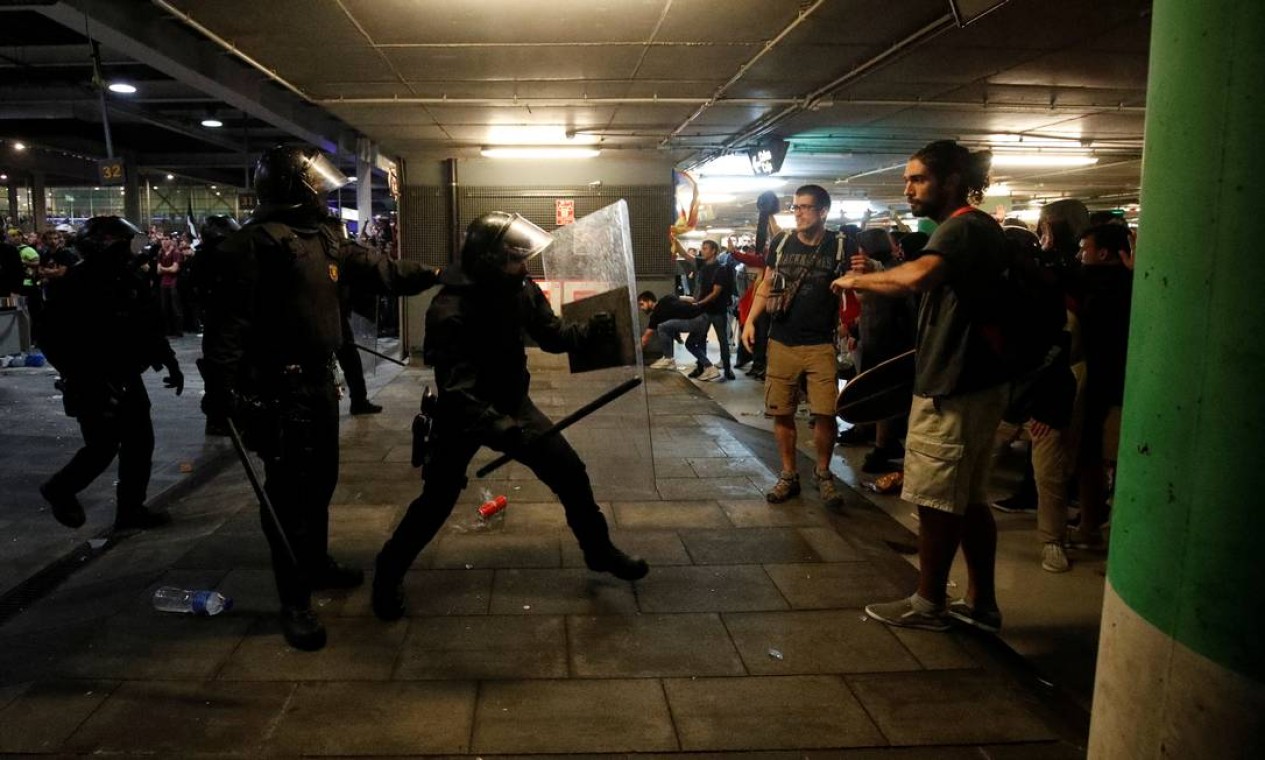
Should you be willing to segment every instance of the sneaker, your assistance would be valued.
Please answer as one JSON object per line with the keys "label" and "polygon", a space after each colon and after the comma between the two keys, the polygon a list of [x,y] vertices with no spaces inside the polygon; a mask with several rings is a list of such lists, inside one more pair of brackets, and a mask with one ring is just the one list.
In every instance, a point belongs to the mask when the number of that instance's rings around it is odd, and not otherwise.
{"label": "sneaker", "polygon": [[760,369],[749,372],[747,376],[755,380],[760,381],[764,380],[766,376],[766,372],[764,368],[760,368]]}
{"label": "sneaker", "polygon": [[753,376],[758,373],[763,372],[765,368],[763,365],[756,364],[752,363],[750,368],[745,371],[748,376]]}
{"label": "sneaker", "polygon": [[798,474],[794,473],[781,473],[771,490],[766,493],[766,500],[770,503],[777,504],[799,495],[801,489]]}
{"label": "sneaker", "polygon": [[309,607],[301,608],[287,606],[282,608],[280,615],[280,621],[284,638],[291,647],[304,651],[316,651],[322,649],[326,643],[326,630],[316,615]]}
{"label": "sneaker", "polygon": [[843,505],[843,497],[836,485],[835,480],[831,472],[820,473],[815,471],[814,478],[820,498],[826,507],[832,509],[837,509]]}
{"label": "sneaker", "polygon": [[361,401],[353,401],[350,406],[350,414],[356,416],[377,414],[383,412],[383,407],[375,404],[366,400]]}
{"label": "sneaker", "polygon": [[865,612],[870,617],[892,626],[912,628],[941,632],[947,631],[951,628],[943,610],[924,612],[915,610],[912,596],[892,602],[866,605]]}
{"label": "sneaker", "polygon": [[1101,551],[1106,549],[1106,542],[1103,537],[1101,530],[1087,530],[1078,526],[1068,532],[1067,546],[1082,550]]}
{"label": "sneaker", "polygon": [[1002,623],[1002,617],[999,610],[984,610],[975,608],[969,605],[962,599],[949,604],[947,608],[947,615],[959,621],[968,625],[990,633],[998,633]]}
{"label": "sneaker", "polygon": [[651,369],[663,370],[666,369],[674,369],[676,365],[673,358],[665,356],[654,362],[649,365]]}
{"label": "sneaker", "polygon": [[82,506],[74,494],[63,494],[52,489],[48,483],[43,483],[38,490],[42,497],[50,504],[54,518],[61,524],[72,529],[79,528],[85,523],[86,517]]}
{"label": "sneaker", "polygon": [[1031,501],[1020,493],[1008,498],[996,501],[991,503],[992,508],[1002,512],[1015,514],[1020,513],[1035,514],[1037,510],[1037,504]]}
{"label": "sneaker", "polygon": [[1044,543],[1042,554],[1042,569],[1048,572],[1055,573],[1067,572],[1070,568],[1070,563],[1062,543],[1055,541]]}
{"label": "sneaker", "polygon": [[704,365],[698,364],[692,371],[687,374],[687,378],[694,379],[700,378],[708,368],[703,366]]}
{"label": "sneaker", "polygon": [[701,374],[696,378],[700,381],[715,381],[722,377],[721,373],[714,365],[710,365],[703,370]]}
{"label": "sneaker", "polygon": [[311,580],[311,586],[314,590],[333,589],[349,589],[359,587],[364,582],[364,571],[359,568],[348,567],[339,563],[330,557],[325,567],[314,573]]}

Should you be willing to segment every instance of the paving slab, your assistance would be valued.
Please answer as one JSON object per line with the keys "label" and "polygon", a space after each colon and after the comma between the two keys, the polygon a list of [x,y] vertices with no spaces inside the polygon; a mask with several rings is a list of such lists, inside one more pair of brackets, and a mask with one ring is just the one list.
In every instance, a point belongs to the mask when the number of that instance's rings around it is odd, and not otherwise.
{"label": "paving slab", "polygon": [[[690,565],[692,561],[678,533],[670,531],[616,529],[610,532],[611,541],[628,554],[644,558],[652,568],[673,565]],[[568,535],[561,538],[562,560],[564,567],[584,567],[583,554],[578,544]]]}
{"label": "paving slab", "polygon": [[622,677],[700,676],[744,675],[745,671],[724,624],[716,614],[691,614],[663,615],[644,614],[632,616],[572,616],[567,618],[572,673],[579,677],[615,678]]}
{"label": "paving slab", "polygon": [[494,578],[490,612],[494,614],[634,614],[638,608],[631,583],[582,569],[534,570],[530,569],[497,570]]}
{"label": "paving slab", "polygon": [[318,652],[300,652],[289,647],[283,638],[278,617],[260,617],[249,634],[244,637],[218,673],[218,681],[310,681],[387,680],[391,677],[406,631],[404,626],[383,624],[375,619],[327,617],[323,620],[327,631],[328,645]]}
{"label": "paving slab", "polygon": [[719,505],[734,526],[741,528],[770,527],[800,527],[825,526],[830,520],[823,511],[797,500],[772,505],[764,498],[744,500],[724,499],[719,500]]}
{"label": "paving slab", "polygon": [[478,699],[472,751],[483,754],[559,752],[643,752],[676,750],[678,745],[663,688],[655,679],[633,680],[548,680],[489,682],[482,684]]}
{"label": "paving slab", "polygon": [[473,617],[419,617],[411,619],[394,674],[398,680],[447,679],[463,680],[564,678],[568,675],[566,626],[561,616],[492,615]]}
{"label": "paving slab", "polygon": [[680,531],[681,538],[696,565],[819,562],[821,557],[798,530],[791,528],[752,528],[732,529],[725,530],[692,530]]}
{"label": "paving slab", "polygon": [[1049,740],[1056,738],[1043,721],[1027,706],[1028,699],[1010,681],[983,670],[898,673],[848,676],[847,681],[866,710],[893,745],[981,744],[988,743]]}
{"label": "paving slab", "polygon": [[726,528],[732,526],[715,500],[709,499],[698,499],[705,494],[701,491],[693,493],[694,500],[667,499],[662,501],[640,502],[615,501],[610,505],[618,527],[625,530],[640,529]]}
{"label": "paving slab", "polygon": [[888,743],[841,679],[829,676],[665,679],[664,684],[683,749],[693,751],[874,746]]}
{"label": "paving slab", "polygon": [[919,664],[885,625],[866,620],[861,610],[754,613],[726,613],[722,617],[750,675],[777,675],[839,673],[895,672],[916,670]]}
{"label": "paving slab", "polygon": [[45,753],[59,750],[66,740],[110,695],[117,686],[117,682],[84,680],[49,680],[28,687],[0,712],[0,752],[13,753]]}
{"label": "paving slab", "polygon": [[203,680],[211,678],[232,653],[251,626],[252,619],[240,616],[199,617],[148,610],[146,614],[122,616],[104,622],[98,634],[82,648],[62,660],[55,669],[57,675],[68,678],[134,680]]}
{"label": "paving slab", "polygon": [[763,568],[757,565],[729,565],[706,567],[670,567],[654,568],[650,574],[638,584],[638,605],[643,612],[714,612],[780,610],[790,607]]}
{"label": "paving slab", "polygon": [[834,562],[821,563],[767,564],[764,569],[793,608],[800,609],[842,608],[860,608],[869,603],[897,598],[904,589],[897,585],[890,576],[866,562]]}

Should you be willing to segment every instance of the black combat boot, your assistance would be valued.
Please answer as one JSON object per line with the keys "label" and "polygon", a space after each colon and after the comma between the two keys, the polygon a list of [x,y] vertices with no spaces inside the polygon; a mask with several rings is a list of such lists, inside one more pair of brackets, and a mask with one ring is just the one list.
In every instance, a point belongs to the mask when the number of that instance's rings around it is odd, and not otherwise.
{"label": "black combat boot", "polygon": [[372,594],[372,608],[376,617],[383,621],[388,622],[397,620],[404,616],[406,610],[403,583],[397,576],[383,569],[382,557],[379,555],[376,562]]}
{"label": "black combat boot", "polygon": [[330,589],[349,589],[359,587],[364,582],[364,571],[359,568],[348,567],[339,563],[331,557],[327,557],[327,564],[314,573],[311,582],[311,588],[315,590]]}
{"label": "black combat boot", "polygon": [[63,525],[70,528],[79,528],[85,523],[86,517],[82,506],[74,494],[68,494],[57,491],[47,482],[38,487],[40,493],[46,501],[50,504],[54,518]]}
{"label": "black combat boot", "polygon": [[129,506],[119,505],[114,524],[114,531],[145,530],[161,527],[170,524],[172,519],[169,513],[150,510],[141,505]]}
{"label": "black combat boot", "polygon": [[608,542],[603,546],[584,550],[585,563],[589,569],[598,572],[607,572],[622,580],[631,581],[639,580],[647,575],[650,569],[648,563],[640,557],[632,557]]}
{"label": "black combat boot", "polygon": [[293,648],[304,651],[316,651],[321,649],[325,646],[327,638],[325,628],[310,607],[301,607],[283,606],[280,613],[280,621],[284,637],[288,644]]}
{"label": "black combat boot", "polygon": [[352,400],[350,407],[350,414],[356,416],[377,414],[383,411],[383,407],[366,400]]}

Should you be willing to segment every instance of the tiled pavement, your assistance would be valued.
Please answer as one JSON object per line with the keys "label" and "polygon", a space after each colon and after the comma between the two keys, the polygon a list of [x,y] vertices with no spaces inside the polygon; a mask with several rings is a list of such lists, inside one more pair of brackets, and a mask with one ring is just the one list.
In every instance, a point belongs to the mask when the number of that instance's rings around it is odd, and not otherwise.
{"label": "tiled pavement", "polygon": [[[912,570],[886,543],[910,540],[905,530],[854,492],[840,514],[826,511],[812,494],[773,508],[760,492],[772,480],[769,436],[738,425],[677,373],[649,373],[645,386],[567,432],[585,459],[618,544],[652,562],[652,574],[635,585],[587,572],[553,495],[516,463],[469,487],[448,524],[406,577],[410,617],[388,625],[371,617],[367,588],[318,597],[331,642],[320,653],[298,653],[285,647],[274,620],[275,594],[253,499],[241,474],[226,471],[172,505],[174,526],[126,540],[81,570],[46,598],[0,627],[0,753],[190,756],[364,756],[755,752],[774,758],[1068,758],[1082,756],[1083,726],[1031,687],[994,640],[965,634],[895,631],[864,617],[862,604],[908,592]],[[331,535],[338,556],[366,567],[420,484],[408,462],[408,427],[426,371],[409,369],[376,396],[388,412],[373,418],[344,418],[342,478],[334,500]],[[571,377],[553,358],[533,355],[535,399],[555,419],[615,383],[613,375]],[[232,611],[210,619],[157,613],[148,598],[158,585],[221,589],[237,601]],[[472,517],[483,487],[510,498],[503,519],[480,531]]]}

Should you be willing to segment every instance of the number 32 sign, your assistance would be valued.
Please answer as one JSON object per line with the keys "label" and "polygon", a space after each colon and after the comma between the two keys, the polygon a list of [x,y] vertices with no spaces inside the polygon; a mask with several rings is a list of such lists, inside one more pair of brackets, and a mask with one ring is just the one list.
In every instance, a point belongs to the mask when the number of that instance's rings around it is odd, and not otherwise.
{"label": "number 32 sign", "polygon": [[100,160],[98,164],[100,184],[105,185],[122,185],[125,181],[124,161],[121,158]]}

